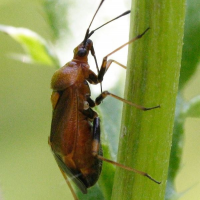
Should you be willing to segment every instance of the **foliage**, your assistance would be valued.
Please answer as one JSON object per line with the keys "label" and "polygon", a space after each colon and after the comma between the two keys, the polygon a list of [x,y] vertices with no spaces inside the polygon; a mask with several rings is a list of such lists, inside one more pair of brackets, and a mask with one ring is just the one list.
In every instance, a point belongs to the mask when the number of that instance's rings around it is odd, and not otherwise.
{"label": "foliage", "polygon": [[[173,143],[171,152],[169,169],[166,196],[166,200],[171,200],[178,199],[182,195],[177,193],[174,184],[174,182],[180,167],[184,136],[184,124],[187,117],[200,117],[200,96],[195,97],[187,102],[183,97],[182,92],[188,81],[192,78],[196,71],[199,62],[200,50],[199,46],[200,42],[199,32],[200,32],[199,14],[200,2],[197,0],[188,0],[185,25],[184,36],[183,56],[181,66],[181,73],[179,86],[179,90],[177,98],[173,139]],[[68,31],[67,14],[67,9],[64,9],[65,1],[59,1],[59,3],[51,0],[46,0],[43,5],[44,11],[46,15],[49,26],[51,30],[52,39],[51,43],[47,41],[35,32],[25,28],[19,28],[3,25],[0,26],[0,31],[7,34],[20,44],[23,48],[26,54],[27,55],[17,55],[17,58],[24,62],[33,63],[37,63],[58,68],[60,61],[57,55],[55,44],[64,37],[64,31]],[[91,189],[86,199],[88,200],[93,199],[98,195],[101,200],[103,197],[110,200],[112,191],[112,184],[115,171],[114,167],[105,164],[103,172],[98,184],[98,185]],[[135,88],[140,88],[141,92],[147,92],[149,96],[143,97],[139,95],[137,98],[130,92],[128,96],[131,99],[147,104],[147,99],[150,105],[156,105],[157,103],[161,103],[158,98],[159,94],[153,94],[143,85],[133,83]],[[121,162],[124,158],[128,165],[134,166],[134,164],[140,166],[142,160],[147,158],[132,159],[134,150],[134,156],[138,157],[137,152],[138,149],[144,154],[141,150],[137,140],[134,148],[131,146],[127,146],[129,153],[132,148],[132,152],[126,156],[122,155],[127,152],[125,151],[119,157]],[[155,117],[157,113],[162,111],[155,110],[155,111],[144,112],[150,118],[144,120],[146,121],[140,123],[134,121],[135,128],[144,129],[145,126],[151,122],[156,124],[159,120],[158,116]],[[109,158],[116,154],[113,151],[115,143],[111,141],[111,146],[104,142],[104,155]],[[154,30],[150,30],[139,43],[146,45],[150,40],[149,38],[156,38],[154,42],[159,39]],[[147,23],[149,15],[144,17],[148,18],[139,20],[141,28],[138,28],[138,23],[136,25],[135,33],[144,29],[149,24]],[[142,72],[137,72],[141,81],[144,77],[148,79],[148,68],[144,68]],[[151,72],[155,74],[148,81],[152,82],[159,78],[155,76],[162,72],[152,67]],[[144,116],[140,111],[130,111],[128,117],[133,114],[137,116],[137,119],[143,120]],[[108,137],[107,133],[116,135],[116,130],[108,129],[104,130],[104,139]],[[166,177],[160,172],[158,173],[150,167],[154,176],[158,179]],[[122,124],[122,141],[123,139],[123,135],[130,134],[127,129],[126,130]],[[150,142],[158,145],[157,140],[153,135]],[[143,50],[148,54],[147,50],[148,46],[139,47],[139,51]],[[169,38],[168,45],[172,45],[173,34]],[[160,33],[165,35],[166,29],[165,25]],[[178,72],[179,70],[177,66],[175,81],[177,80]],[[154,22],[152,22],[151,29],[156,28]],[[138,14],[136,11],[132,16],[136,17],[137,20]],[[167,104],[168,103],[160,105],[162,110]],[[145,62],[146,57],[138,57]],[[154,156],[148,154],[148,149],[144,148],[148,156]],[[77,192],[79,197],[83,199],[82,194]],[[140,182],[141,179],[135,176],[135,179]],[[149,102],[149,98],[152,99],[155,97],[154,101]],[[182,38],[181,34],[179,35],[179,42]],[[128,184],[127,189],[133,189]],[[173,108],[171,107],[169,112],[173,112]],[[131,157],[132,161],[128,161],[128,157]],[[152,146],[154,151],[158,148]],[[183,13],[181,21],[183,21],[184,15]],[[173,78],[167,81],[174,81]],[[140,22],[145,21],[145,25]],[[143,44],[142,40],[143,40],[147,43]],[[180,58],[180,48],[178,54]],[[125,110],[130,110],[126,106]],[[139,133],[135,135],[139,138]],[[159,166],[163,165],[159,161]],[[117,193],[115,187],[113,191]],[[150,61],[154,58],[149,57]],[[135,80],[140,82],[137,77]],[[178,47],[181,48],[181,42]],[[124,149],[127,148],[121,144]],[[153,88],[159,87],[154,85]],[[157,133],[156,129],[152,129],[155,130],[155,134]],[[154,60],[154,62],[158,62],[158,60]],[[137,66],[141,67],[141,63]],[[145,67],[148,63],[144,63]],[[117,178],[121,183],[121,179]],[[176,55],[177,54],[171,55],[172,57]],[[174,117],[171,117],[171,122]],[[167,145],[170,146],[170,141]],[[151,43],[150,46],[155,45]],[[162,46],[159,48],[166,48]],[[113,112],[114,116],[117,114]],[[128,71],[135,72],[134,70]],[[159,159],[159,156],[155,159]]]}

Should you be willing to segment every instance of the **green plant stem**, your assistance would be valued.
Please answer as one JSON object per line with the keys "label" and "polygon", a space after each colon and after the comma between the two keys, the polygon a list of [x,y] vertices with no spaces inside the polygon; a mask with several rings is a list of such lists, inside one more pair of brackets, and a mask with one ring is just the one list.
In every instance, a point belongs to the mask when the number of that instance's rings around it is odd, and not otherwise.
{"label": "green plant stem", "polygon": [[118,156],[118,162],[130,167],[146,172],[162,183],[158,185],[146,178],[123,169],[117,168],[114,183],[112,195],[112,200],[151,200],[164,199],[170,152],[174,120],[175,106],[181,62],[181,58],[183,41],[183,31],[185,12],[185,0],[178,1],[168,0],[133,0],[132,5],[130,35],[130,39],[141,33],[147,28],[151,28],[141,39],[136,41],[129,46],[128,64],[125,93],[125,99],[146,107],[152,107],[158,105],[162,108],[148,111],[142,111],[128,105],[124,105],[122,119],[121,132]]}

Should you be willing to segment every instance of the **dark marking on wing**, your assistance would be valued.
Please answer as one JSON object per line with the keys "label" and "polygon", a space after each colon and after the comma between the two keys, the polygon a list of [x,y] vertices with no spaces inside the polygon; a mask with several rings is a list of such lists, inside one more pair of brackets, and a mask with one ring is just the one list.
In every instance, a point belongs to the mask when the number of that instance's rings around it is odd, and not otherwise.
{"label": "dark marking on wing", "polygon": [[76,174],[74,174],[72,170],[67,167],[63,161],[60,156],[53,152],[53,154],[58,165],[67,176],[75,183],[82,192],[83,194],[87,194],[87,188],[83,182],[77,177],[82,175],[80,171],[79,175],[78,173]]}

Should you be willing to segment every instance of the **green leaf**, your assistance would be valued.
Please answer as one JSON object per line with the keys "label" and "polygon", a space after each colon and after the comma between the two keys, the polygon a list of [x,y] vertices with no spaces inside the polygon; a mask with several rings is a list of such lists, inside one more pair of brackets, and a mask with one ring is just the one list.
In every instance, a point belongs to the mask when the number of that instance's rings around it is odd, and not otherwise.
{"label": "green leaf", "polygon": [[58,61],[56,55],[51,51],[52,49],[43,38],[36,33],[28,29],[24,28],[18,28],[10,26],[0,25],[0,31],[5,33],[9,35],[10,36],[22,46],[26,53],[26,61],[32,63],[37,63],[47,65],[53,66],[51,65],[58,66]]}

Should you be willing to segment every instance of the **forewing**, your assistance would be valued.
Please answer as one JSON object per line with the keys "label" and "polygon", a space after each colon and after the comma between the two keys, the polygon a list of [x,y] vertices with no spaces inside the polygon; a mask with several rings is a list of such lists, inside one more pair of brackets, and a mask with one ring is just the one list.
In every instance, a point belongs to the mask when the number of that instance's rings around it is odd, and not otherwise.
{"label": "forewing", "polygon": [[65,164],[60,156],[53,152],[53,154],[58,165],[63,172],[75,183],[82,192],[83,194],[87,194],[87,188],[84,184],[78,177],[79,176],[82,174],[74,174]]}

